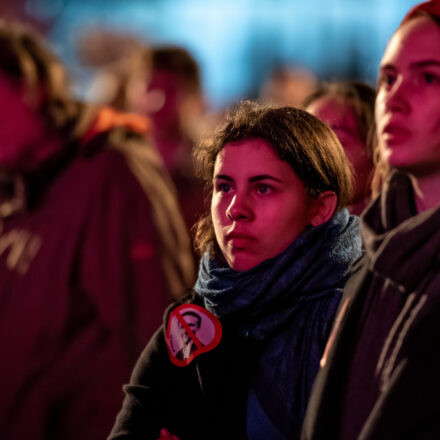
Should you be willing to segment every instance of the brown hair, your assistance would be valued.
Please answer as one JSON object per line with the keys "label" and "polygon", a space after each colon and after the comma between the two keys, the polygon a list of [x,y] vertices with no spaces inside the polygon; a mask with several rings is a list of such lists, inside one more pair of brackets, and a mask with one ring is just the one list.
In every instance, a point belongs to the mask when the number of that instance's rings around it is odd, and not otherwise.
{"label": "brown hair", "polygon": [[201,93],[201,87],[200,72],[198,64],[189,52],[183,48],[175,46],[163,46],[152,49],[152,65],[153,69],[157,69],[169,71],[177,77],[184,89],[191,93]]}
{"label": "brown hair", "polygon": [[[276,155],[282,160],[288,163],[304,185],[307,191],[313,198],[317,198],[322,192],[329,190],[334,191],[338,198],[337,211],[351,202],[352,183],[351,166],[335,134],[317,118],[305,111],[291,107],[274,108],[267,106],[261,106],[255,102],[243,101],[229,113],[224,123],[216,131],[213,136],[201,142],[194,151],[194,160],[197,173],[206,183],[210,195],[212,191],[212,181],[215,163],[217,155],[227,143],[253,138],[258,138],[267,141],[273,148]],[[210,213],[202,217],[196,226],[195,247],[201,253],[207,250],[215,251],[215,237]]]}
{"label": "brown hair", "polygon": [[32,106],[40,105],[39,110],[49,125],[57,129],[62,129],[75,119],[78,113],[78,106],[70,96],[67,76],[63,67],[56,56],[47,46],[41,38],[29,28],[19,23],[8,23],[0,19],[0,72],[8,77],[15,86],[24,86],[26,97]]}
{"label": "brown hair", "polygon": [[[382,186],[390,174],[392,170],[388,162],[383,159],[380,153],[378,142],[376,142],[373,154],[373,162],[375,166],[371,187],[372,189],[372,196],[375,197],[380,193]],[[426,2],[418,5],[409,11],[400,24],[396,31],[401,28],[404,24],[413,19],[420,17],[426,17],[430,19],[440,27],[440,16],[429,12],[431,6],[440,10],[438,6],[435,2]]]}
{"label": "brown hair", "polygon": [[108,71],[115,81],[112,81],[110,89],[106,91],[108,96],[106,97],[112,106],[122,110],[131,110],[130,105],[131,98],[129,95],[132,84],[139,81],[144,88],[147,85],[153,70],[161,70],[169,72],[174,75],[178,88],[186,93],[192,93],[198,95],[202,93],[199,67],[196,61],[188,51],[183,48],[175,46],[161,46],[153,48],[145,46],[135,46],[118,62],[111,66]]}

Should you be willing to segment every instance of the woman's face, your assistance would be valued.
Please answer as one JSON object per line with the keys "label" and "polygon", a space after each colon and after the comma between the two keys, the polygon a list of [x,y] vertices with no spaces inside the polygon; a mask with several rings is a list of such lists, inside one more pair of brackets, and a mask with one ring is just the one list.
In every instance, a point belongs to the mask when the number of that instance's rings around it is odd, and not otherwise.
{"label": "woman's face", "polygon": [[247,139],[240,141],[226,144],[217,156],[213,176],[213,192],[211,204],[211,213],[217,242],[225,259],[231,268],[238,271],[249,270],[263,261],[279,254],[292,243],[310,222],[313,204],[313,199],[307,194],[303,184],[288,163],[281,160],[277,157],[269,143],[261,139]]}
{"label": "woman's face", "polygon": [[356,178],[355,187],[354,201],[364,198],[368,191],[369,178],[373,168],[373,165],[367,153],[366,139],[363,139],[358,127],[356,114],[355,110],[349,101],[343,100],[331,95],[325,95],[312,102],[306,110],[318,118],[326,124],[334,131],[343,147],[346,154],[354,168]]}
{"label": "woman's face", "polygon": [[418,17],[404,24],[393,36],[386,50],[380,67],[376,105],[376,119],[380,151],[383,158],[393,167],[405,169],[419,176],[440,172],[440,27],[427,17]]}
{"label": "woman's face", "polygon": [[49,155],[53,151],[48,151],[49,146],[47,140],[47,129],[38,109],[33,107],[27,103],[24,92],[9,80],[4,74],[0,73],[0,102],[4,104],[0,108],[0,137],[1,141],[0,152],[0,167],[8,169],[26,169],[31,168]]}

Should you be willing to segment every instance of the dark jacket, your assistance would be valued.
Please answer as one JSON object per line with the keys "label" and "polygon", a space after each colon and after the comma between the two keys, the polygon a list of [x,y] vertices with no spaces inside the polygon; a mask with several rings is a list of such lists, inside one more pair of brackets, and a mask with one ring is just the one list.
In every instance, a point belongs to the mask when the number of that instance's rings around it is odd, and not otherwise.
{"label": "dark jacket", "polygon": [[[363,216],[361,226],[367,254],[352,269],[353,275],[346,285],[338,314],[321,365],[309,403],[302,434],[302,439],[338,439],[347,374],[355,350],[360,349],[372,354],[376,363],[374,377],[366,386],[377,387],[377,396],[359,434],[359,439],[429,439],[440,438],[440,406],[437,401],[440,391],[438,336],[440,328],[440,208],[416,214],[413,189],[409,177],[400,173],[395,173],[379,198],[371,204]],[[399,308],[384,341],[373,341],[361,347],[357,346],[360,322],[371,315],[366,310],[366,300],[376,301],[398,300]],[[377,324],[386,321],[388,309],[380,306],[374,311]]]}
{"label": "dark jacket", "polygon": [[[132,439],[157,440],[161,428],[165,428],[182,440],[207,439],[239,439],[273,437],[290,439],[298,437],[307,402],[346,279],[348,266],[360,253],[360,237],[358,233],[358,221],[343,210],[326,223],[306,231],[278,256],[264,261],[248,271],[236,272],[206,252],[202,258],[192,305],[181,305],[165,317],[165,323],[149,344],[138,362],[129,385],[125,387],[126,398],[111,435],[112,440]],[[198,345],[194,355],[190,353],[188,336]],[[182,345],[186,348],[187,363],[178,358]],[[200,317],[206,314],[209,319],[194,320],[193,312]],[[219,327],[224,330],[213,333],[210,329]],[[220,340],[214,334],[222,335]]]}
{"label": "dark jacket", "polygon": [[[0,438],[11,440],[86,439],[104,439],[111,427],[122,397],[121,384],[127,381],[134,364],[145,344],[160,324],[162,314],[170,300],[170,288],[162,262],[163,248],[154,216],[167,210],[156,203],[141,180],[142,171],[157,183],[157,197],[169,198],[168,203],[176,208],[168,214],[171,219],[180,218],[172,194],[152,147],[144,143],[139,135],[122,127],[104,127],[96,121],[100,129],[89,129],[86,136],[65,143],[59,153],[30,174],[16,176],[17,186],[5,185],[0,187],[0,341],[2,357],[0,364]],[[176,250],[180,247],[171,234],[167,239]]]}
{"label": "dark jacket", "polygon": [[[158,439],[160,430],[165,427],[182,440],[207,440],[242,439],[246,438],[245,427],[247,397],[251,379],[256,368],[261,348],[258,344],[238,336],[233,322],[222,322],[222,339],[216,348],[196,358],[186,367],[175,366],[170,360],[167,350],[164,334],[170,312],[181,303],[176,303],[169,308],[164,317],[164,324],[150,341],[141,356],[134,371],[129,385],[125,385],[126,399],[109,439],[131,439],[154,440]],[[196,298],[192,303],[202,305],[202,301]]]}

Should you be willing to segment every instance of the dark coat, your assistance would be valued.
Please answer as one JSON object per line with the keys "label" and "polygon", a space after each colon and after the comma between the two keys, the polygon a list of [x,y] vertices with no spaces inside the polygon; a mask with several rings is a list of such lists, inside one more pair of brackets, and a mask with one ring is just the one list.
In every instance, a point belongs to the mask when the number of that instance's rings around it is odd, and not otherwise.
{"label": "dark coat", "polygon": [[245,438],[246,403],[250,381],[256,368],[260,352],[259,346],[251,341],[238,337],[233,322],[223,322],[222,339],[216,348],[196,358],[187,367],[179,367],[170,362],[165,341],[164,331],[170,312],[180,304],[176,303],[169,308],[165,315],[164,324],[152,338],[139,359],[129,384],[124,387],[127,396],[109,439],[113,440],[128,439],[157,440],[161,429],[165,428],[182,440],[208,440],[241,439]]}
{"label": "dark coat", "polygon": [[[357,343],[357,335],[366,300],[371,295],[383,298],[392,295],[399,295],[402,306],[383,345],[378,348],[374,342],[361,348],[381,355],[377,359],[375,382],[371,386],[378,386],[379,393],[359,435],[359,439],[429,439],[440,438],[440,386],[438,337],[440,330],[440,207],[415,215],[414,196],[410,180],[406,175],[396,173],[380,197],[364,213],[361,225],[367,253],[352,269],[352,278],[347,282],[341,304],[323,360],[324,365],[317,377],[309,403],[302,434],[302,439],[338,439],[344,385],[353,350]],[[384,308],[375,311],[378,323],[387,312]]]}
{"label": "dark coat", "polygon": [[[162,263],[162,248],[154,219],[158,213],[131,165],[137,159],[137,169],[146,173],[162,187],[156,196],[166,198],[175,209],[169,216],[179,219],[177,207],[161,167],[154,163],[155,151],[135,133],[115,127],[89,137],[86,143],[77,139],[63,145],[61,151],[31,175],[20,176],[26,189],[7,216],[1,208],[8,207],[11,194],[0,186],[0,345],[1,349],[0,438],[14,440],[103,439],[110,430],[122,398],[121,385],[127,381],[134,364],[145,344],[160,324],[162,315],[170,300],[170,289]],[[117,137],[119,149],[112,141]],[[174,237],[168,238],[177,247]]]}
{"label": "dark coat", "polygon": [[[165,428],[182,440],[209,439],[245,439],[249,436],[259,435],[269,425],[264,420],[265,415],[275,428],[267,428],[269,437],[278,431],[285,438],[298,438],[307,402],[346,279],[348,266],[360,254],[361,246],[357,219],[349,216],[347,211],[341,211],[325,224],[307,231],[274,259],[267,260],[251,271],[236,272],[204,254],[194,295],[190,300],[195,305],[184,305],[166,315],[164,324],[144,351],[134,371],[129,385],[125,387],[126,398],[109,439],[114,440],[130,439],[157,440],[161,428]],[[202,320],[198,329],[193,325],[192,329],[181,319],[191,308],[208,317],[207,321]],[[197,351],[183,362],[176,357],[182,345],[189,344],[185,332],[197,345]],[[220,290],[222,299],[231,299],[226,305],[228,311],[211,308],[209,304],[219,304],[214,297]],[[213,327],[223,328],[221,339],[204,337],[211,334],[208,329]],[[257,398],[262,410],[255,407],[253,396]],[[240,308],[232,313],[233,306]],[[220,342],[215,347],[211,341]]]}

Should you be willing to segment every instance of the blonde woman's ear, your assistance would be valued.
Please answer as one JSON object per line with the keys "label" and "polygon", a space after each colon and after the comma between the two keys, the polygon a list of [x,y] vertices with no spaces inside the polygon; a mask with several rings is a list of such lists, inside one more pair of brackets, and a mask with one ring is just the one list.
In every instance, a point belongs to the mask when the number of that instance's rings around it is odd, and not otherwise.
{"label": "blonde woman's ear", "polygon": [[313,226],[318,226],[324,223],[330,219],[333,215],[336,209],[338,203],[338,199],[336,193],[332,191],[328,190],[320,194],[317,199],[314,199],[311,214],[310,224]]}

